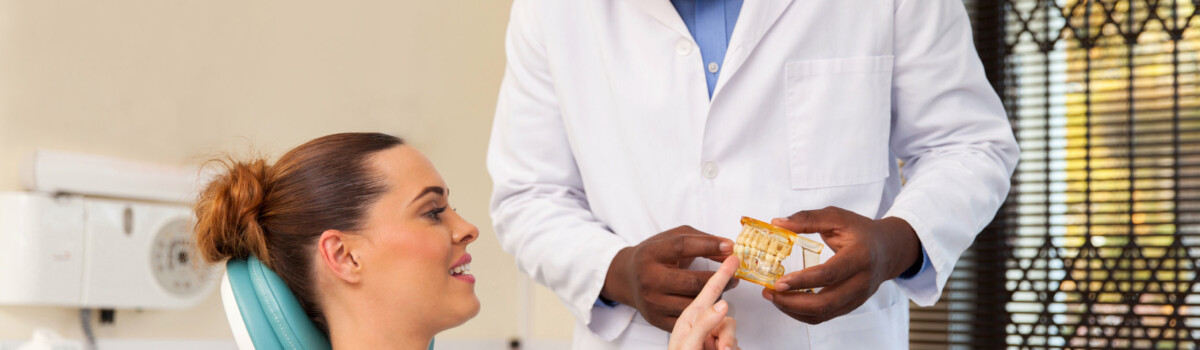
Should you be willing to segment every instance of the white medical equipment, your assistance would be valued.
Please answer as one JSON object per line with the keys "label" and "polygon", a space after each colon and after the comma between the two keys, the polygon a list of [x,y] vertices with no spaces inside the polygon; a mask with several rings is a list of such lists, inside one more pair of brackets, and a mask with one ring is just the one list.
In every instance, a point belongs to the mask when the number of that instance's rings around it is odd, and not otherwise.
{"label": "white medical equipment", "polygon": [[62,152],[38,151],[23,165],[22,182],[27,192],[0,192],[0,273],[0,304],[45,305],[114,309],[179,309],[195,305],[212,292],[220,278],[219,270],[203,266],[194,254],[191,233],[194,217],[188,205],[205,176],[196,168],[166,166],[102,157]]}

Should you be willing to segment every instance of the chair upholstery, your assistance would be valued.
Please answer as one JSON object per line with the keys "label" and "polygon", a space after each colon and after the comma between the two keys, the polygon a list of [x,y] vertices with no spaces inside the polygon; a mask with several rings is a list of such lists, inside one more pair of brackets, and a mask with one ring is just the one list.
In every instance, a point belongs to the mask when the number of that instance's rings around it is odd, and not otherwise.
{"label": "chair upholstery", "polygon": [[[232,259],[226,263],[226,274],[222,282],[222,294],[227,316],[232,324],[243,328],[233,327],[240,348],[247,349],[249,345],[258,350],[331,350],[331,345],[327,337],[309,319],[296,298],[278,275],[265,266],[260,260],[252,256],[247,259]],[[236,333],[244,333],[240,338]],[[244,344],[247,339],[250,344]]]}
{"label": "chair upholstery", "polygon": [[[221,289],[223,304],[237,343],[240,349],[269,350],[331,350],[330,340],[310,320],[291,291],[277,274],[255,257],[244,259],[231,259],[226,264],[226,273],[222,280]],[[434,349],[434,343],[431,339],[428,349]]]}

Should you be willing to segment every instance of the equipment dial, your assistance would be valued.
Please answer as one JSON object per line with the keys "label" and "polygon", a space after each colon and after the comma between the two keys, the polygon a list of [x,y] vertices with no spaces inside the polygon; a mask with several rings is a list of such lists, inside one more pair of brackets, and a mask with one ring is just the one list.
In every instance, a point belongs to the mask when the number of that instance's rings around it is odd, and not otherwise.
{"label": "equipment dial", "polygon": [[201,263],[196,262],[196,254],[193,248],[190,221],[185,218],[177,218],[162,226],[156,234],[151,249],[151,268],[157,282],[163,289],[176,296],[185,297],[197,294],[205,289],[207,277]]}

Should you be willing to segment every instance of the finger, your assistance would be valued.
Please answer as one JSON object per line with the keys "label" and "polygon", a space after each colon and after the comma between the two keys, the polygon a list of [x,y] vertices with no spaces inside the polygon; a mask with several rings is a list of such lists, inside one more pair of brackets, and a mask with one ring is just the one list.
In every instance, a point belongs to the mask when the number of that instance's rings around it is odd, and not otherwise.
{"label": "finger", "polygon": [[827,319],[834,309],[831,307],[825,308],[831,302],[829,296],[820,296],[806,293],[800,294],[784,294],[764,289],[762,295],[767,299],[780,311],[795,319],[811,324],[818,324]]}
{"label": "finger", "polygon": [[646,299],[648,312],[657,317],[678,317],[687,311],[687,309],[693,302],[693,298],[689,297],[670,295],[657,295]]}
{"label": "finger", "polygon": [[825,317],[820,317],[804,315],[780,309],[784,314],[797,320],[812,325],[819,324],[828,321],[837,317],[840,317],[848,314],[862,304],[860,303],[855,306],[847,305]]}
{"label": "finger", "polygon": [[704,234],[680,234],[658,242],[657,247],[651,253],[658,261],[666,263],[676,262],[682,259],[688,258],[727,255],[731,254],[733,249],[733,242],[726,238]]}
{"label": "finger", "polygon": [[709,260],[710,260],[714,262],[720,263],[730,256],[731,255],[719,255],[717,256],[708,256],[702,257]]}
{"label": "finger", "polygon": [[706,283],[715,273],[711,271],[671,270],[661,279],[662,283],[660,291],[666,294],[685,296],[690,298],[699,295],[703,289]]}
{"label": "finger", "polygon": [[721,295],[726,285],[732,277],[738,266],[739,262],[737,257],[731,256],[725,260],[719,268],[713,273],[689,307],[690,308],[704,308],[714,304]]}
{"label": "finger", "polygon": [[797,233],[810,233],[827,232],[843,228],[846,224],[843,213],[844,209],[833,207],[827,207],[822,209],[801,211],[797,212],[786,218],[777,218],[772,220],[772,224]]}
{"label": "finger", "polygon": [[740,281],[739,279],[731,279],[726,285],[724,289],[724,291],[728,291],[733,289],[737,287],[739,285]]}
{"label": "finger", "polygon": [[868,287],[865,278],[855,278],[846,283],[827,287],[819,293],[814,294],[806,293],[784,293],[764,290],[764,295],[779,309],[800,315],[827,319],[842,315],[838,312],[848,312],[854,308],[847,310],[846,306],[851,305],[856,308],[865,299],[864,294]]}
{"label": "finger", "polygon": [[[728,305],[726,301],[718,301],[710,307],[707,307],[691,321],[691,328],[688,334],[684,335],[684,339],[685,349],[691,349],[700,348],[713,330],[722,323],[728,311]],[[689,322],[689,319],[682,319],[683,322]]]}
{"label": "finger", "polygon": [[810,325],[814,325],[821,324],[828,319],[797,314],[786,310],[780,309],[784,314],[794,319]]}
{"label": "finger", "polygon": [[[728,255],[724,256],[716,256],[704,257],[707,259],[716,262],[720,263],[724,261],[734,255]],[[740,279],[731,279],[731,281],[725,286],[724,290],[727,291],[731,290],[738,286]],[[735,271],[736,273],[736,266]]]}
{"label": "finger", "polygon": [[678,267],[682,269],[686,269],[690,267],[693,262],[694,262],[695,258],[685,258],[678,261]]}
{"label": "finger", "polygon": [[713,339],[717,349],[737,349],[736,332],[736,322],[733,318],[726,316],[722,321],[722,323],[710,333],[710,339]]}
{"label": "finger", "polygon": [[[666,294],[690,297],[695,297],[700,294],[708,280],[712,279],[715,273],[714,271],[673,270],[667,273],[667,277],[661,278],[662,282],[658,287],[658,290]],[[738,279],[729,278],[721,291],[726,291],[738,287]],[[734,266],[735,272],[738,266]]]}
{"label": "finger", "polygon": [[672,316],[673,317],[667,317],[660,319],[660,322],[656,322],[650,321],[650,323],[661,330],[669,332],[673,332],[673,330],[678,323],[680,318]]}
{"label": "finger", "polygon": [[794,272],[782,276],[776,280],[775,289],[782,291],[809,289],[834,285],[848,279],[857,274],[866,271],[866,259],[860,258],[854,252],[845,251],[841,254],[836,254],[826,262]]}

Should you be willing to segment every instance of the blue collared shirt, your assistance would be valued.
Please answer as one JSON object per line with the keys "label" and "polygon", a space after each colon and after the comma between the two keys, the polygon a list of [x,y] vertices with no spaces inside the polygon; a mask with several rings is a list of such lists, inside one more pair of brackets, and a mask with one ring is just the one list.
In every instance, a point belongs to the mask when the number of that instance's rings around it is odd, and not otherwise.
{"label": "blue collared shirt", "polygon": [[720,74],[729,42],[742,7],[744,0],[673,0],[671,1],[699,47],[704,64],[702,68],[705,74],[709,96],[711,98]]}

